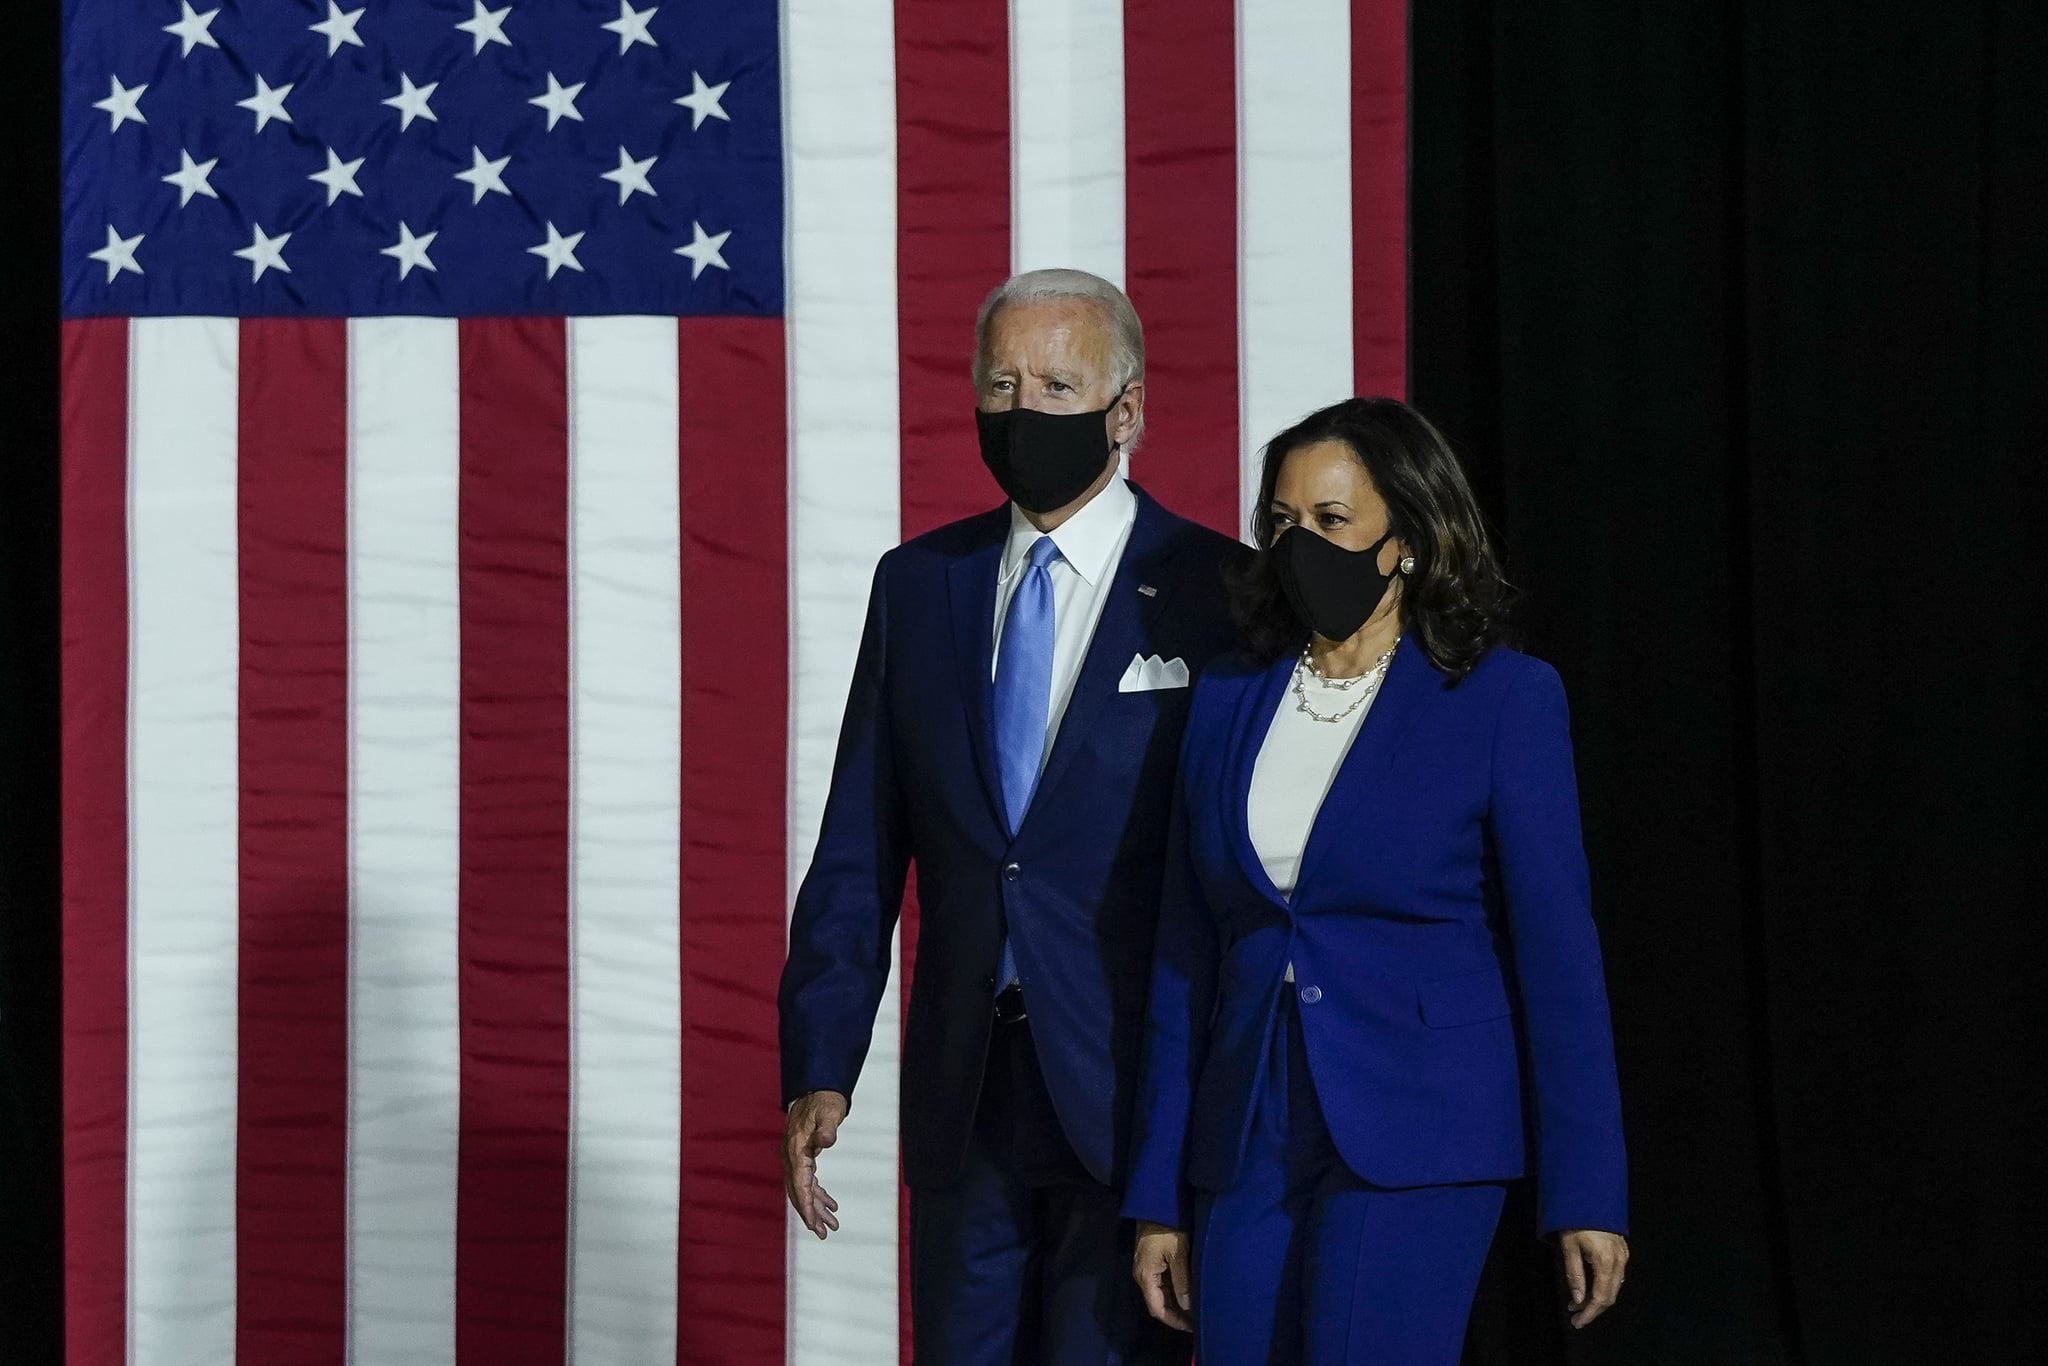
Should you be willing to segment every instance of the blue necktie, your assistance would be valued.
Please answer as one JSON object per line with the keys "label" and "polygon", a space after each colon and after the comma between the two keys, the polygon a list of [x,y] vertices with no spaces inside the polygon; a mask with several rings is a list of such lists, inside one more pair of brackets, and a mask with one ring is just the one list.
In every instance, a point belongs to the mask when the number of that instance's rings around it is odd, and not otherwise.
{"label": "blue necktie", "polygon": [[[1042,536],[1030,547],[1028,562],[1006,609],[994,684],[994,732],[1008,828],[1013,836],[1021,825],[1037,782],[1044,750],[1049,714],[1055,634],[1055,601],[1049,566],[1061,554],[1050,536]],[[997,973],[999,988],[1017,983],[1019,978],[1007,935]]]}

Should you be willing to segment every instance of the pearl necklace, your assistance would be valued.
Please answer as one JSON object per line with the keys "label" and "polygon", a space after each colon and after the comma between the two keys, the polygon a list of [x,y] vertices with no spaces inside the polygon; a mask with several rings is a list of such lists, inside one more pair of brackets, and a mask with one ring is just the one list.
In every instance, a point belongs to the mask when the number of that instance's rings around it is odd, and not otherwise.
{"label": "pearl necklace", "polygon": [[[1400,639],[1398,635],[1394,642],[1378,658],[1373,668],[1366,673],[1350,679],[1334,680],[1327,678],[1313,662],[1309,648],[1305,646],[1294,673],[1293,690],[1297,699],[1297,710],[1317,721],[1334,724],[1348,718],[1374,696],[1383,682]],[[1327,688],[1347,692],[1363,684],[1367,684],[1349,705],[1335,715],[1322,715],[1309,705],[1304,681],[1311,675]]]}

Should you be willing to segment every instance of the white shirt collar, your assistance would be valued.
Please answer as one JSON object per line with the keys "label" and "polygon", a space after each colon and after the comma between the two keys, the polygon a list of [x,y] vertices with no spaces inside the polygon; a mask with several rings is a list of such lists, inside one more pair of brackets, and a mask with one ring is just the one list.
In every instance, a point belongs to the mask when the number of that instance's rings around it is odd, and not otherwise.
{"label": "white shirt collar", "polygon": [[1116,558],[1126,533],[1135,521],[1136,499],[1127,481],[1119,475],[1050,534],[1039,531],[1013,502],[1010,506],[1010,525],[1001,563],[1000,581],[1009,581],[1026,561],[1031,547],[1042,534],[1050,535],[1064,560],[1093,588],[1114,568]]}

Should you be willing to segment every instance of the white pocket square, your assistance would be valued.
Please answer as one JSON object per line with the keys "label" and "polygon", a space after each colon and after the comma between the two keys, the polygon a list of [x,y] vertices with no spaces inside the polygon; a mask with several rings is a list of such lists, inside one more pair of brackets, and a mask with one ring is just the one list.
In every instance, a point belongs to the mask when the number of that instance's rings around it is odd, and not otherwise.
{"label": "white pocket square", "polygon": [[1189,685],[1188,669],[1183,659],[1178,657],[1166,661],[1157,655],[1147,656],[1135,655],[1119,683],[1119,692],[1131,692],[1183,688]]}

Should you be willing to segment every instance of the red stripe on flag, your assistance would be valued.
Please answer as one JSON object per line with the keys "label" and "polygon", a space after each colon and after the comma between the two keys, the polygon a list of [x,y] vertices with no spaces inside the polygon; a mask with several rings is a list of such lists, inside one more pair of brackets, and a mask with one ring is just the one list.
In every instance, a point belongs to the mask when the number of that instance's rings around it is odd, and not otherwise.
{"label": "red stripe on flag", "polygon": [[126,537],[129,326],[126,319],[102,318],[62,323],[62,499],[61,504],[63,989],[62,998],[66,1359],[70,1366],[120,1366],[126,1359],[127,1068],[128,1064],[128,561]]}
{"label": "red stripe on flag", "polygon": [[461,732],[459,894],[461,1074],[457,1208],[456,1358],[464,1366],[560,1361],[565,1335],[569,1029],[568,849],[569,733],[567,406],[564,324],[557,318],[466,320],[460,324],[460,522]]}
{"label": "red stripe on flag", "polygon": [[[1011,258],[1009,16],[1006,6],[943,0],[895,0],[896,43],[899,381],[901,444],[899,472],[901,532],[906,539],[992,506],[1001,499],[965,435],[975,398],[971,382],[974,319],[986,292],[1009,274]],[[899,1190],[899,1358],[903,1366],[913,1362],[908,1194]],[[906,1020],[913,981],[919,918],[914,869],[902,907],[900,996]]]}
{"label": "red stripe on flag", "polygon": [[785,409],[760,397],[785,389],[785,325],[779,320],[703,318],[679,322],[679,448],[682,634],[681,945],[682,1116],[677,1346],[681,1362],[780,1363],[785,1350],[786,1214],[774,1153],[783,1129],[776,1065],[776,991],[786,939],[787,546],[784,520],[763,514],[788,499],[786,462],[769,456],[787,446]]}
{"label": "red stripe on flag", "polygon": [[1353,0],[1351,13],[1354,366],[1356,390],[1363,395],[1406,396],[1407,281],[1407,0]]}
{"label": "red stripe on flag", "polygon": [[981,466],[971,440],[973,321],[986,292],[1009,274],[1011,243],[1008,11],[1004,6],[944,0],[898,0],[895,6],[898,162],[898,322],[900,357],[902,534],[906,539],[993,506],[1002,496]]}
{"label": "red stripe on flag", "polygon": [[341,1360],[345,1344],[349,905],[347,861],[348,652],[346,530],[346,324],[340,320],[250,319],[241,324],[238,450],[239,678],[239,1039],[236,1147],[237,1357],[245,1361]]}
{"label": "red stripe on flag", "polygon": [[1235,7],[1230,0],[1125,0],[1127,289],[1147,331],[1147,446],[1134,459],[1133,476],[1172,510],[1232,536],[1239,535],[1239,440]]}

